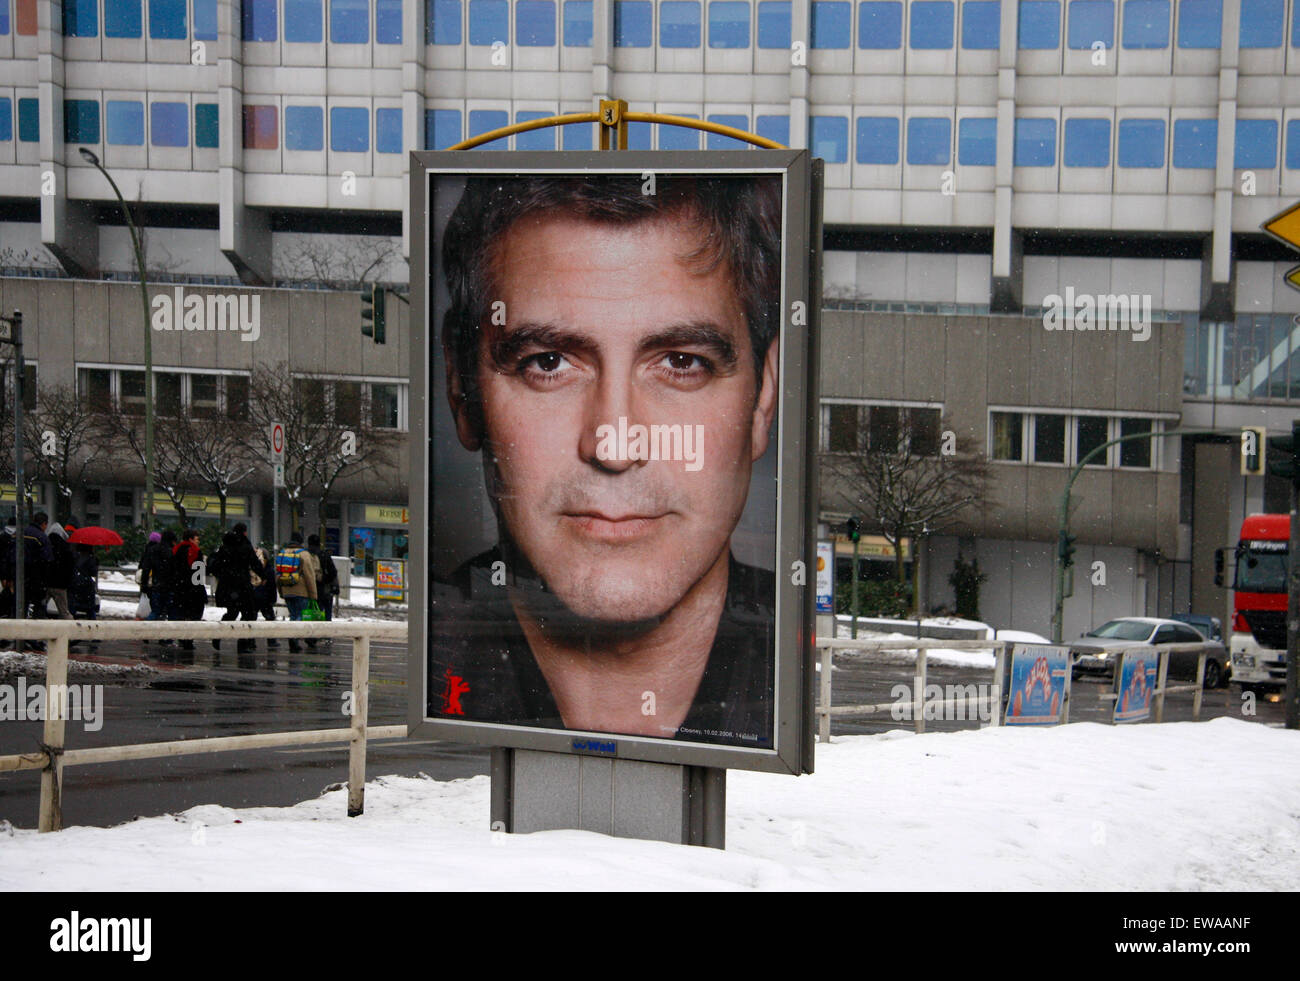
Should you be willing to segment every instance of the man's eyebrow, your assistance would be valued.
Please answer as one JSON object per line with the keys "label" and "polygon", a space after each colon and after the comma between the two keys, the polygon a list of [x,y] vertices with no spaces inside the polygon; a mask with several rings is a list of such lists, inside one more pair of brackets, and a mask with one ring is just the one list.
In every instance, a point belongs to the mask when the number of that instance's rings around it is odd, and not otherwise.
{"label": "man's eyebrow", "polygon": [[670,326],[647,337],[638,345],[643,352],[659,349],[702,348],[712,355],[720,371],[732,371],[737,363],[736,345],[723,330],[711,322],[701,321]]}
{"label": "man's eyebrow", "polygon": [[500,365],[509,365],[523,350],[534,347],[549,350],[572,351],[591,351],[598,346],[592,335],[546,323],[525,323],[515,328],[504,331],[496,331],[489,341],[488,348],[493,361]]}

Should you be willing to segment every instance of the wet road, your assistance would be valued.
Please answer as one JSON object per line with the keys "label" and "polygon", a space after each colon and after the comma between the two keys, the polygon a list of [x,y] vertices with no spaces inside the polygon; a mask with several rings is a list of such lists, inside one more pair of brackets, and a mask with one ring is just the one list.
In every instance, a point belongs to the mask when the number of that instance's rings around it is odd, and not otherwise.
{"label": "wet road", "polygon": [[[73,748],[274,731],[342,727],[348,723],[343,708],[351,670],[351,643],[338,640],[293,655],[286,650],[240,657],[229,647],[219,653],[202,640],[193,654],[128,641],[107,643],[88,657],[100,662],[151,666],[157,672],[148,680],[125,681],[72,676],[70,683],[104,683],[103,725],[98,731],[87,731],[81,722],[67,722],[67,746]],[[178,812],[200,804],[217,803],[232,807],[290,804],[316,796],[328,786],[347,779],[347,748],[345,744],[326,748],[298,747],[70,767],[65,772],[64,825],[111,825],[141,816]],[[442,780],[488,773],[488,751],[446,742],[400,740],[370,743],[367,770],[370,779],[383,774],[428,775]],[[893,685],[913,682],[912,664],[874,658],[837,657],[832,705],[891,702]],[[406,645],[371,642],[370,724],[389,725],[406,722]],[[0,774],[0,818],[20,827],[35,827],[38,809],[39,771]],[[1099,697],[1110,685],[1082,679],[1074,684],[1070,721],[1108,721],[1110,705]],[[0,755],[33,751],[41,734],[40,721],[0,721]],[[911,728],[911,721],[895,721],[887,715],[833,719],[832,734],[861,734]],[[940,685],[988,683],[992,670],[930,664],[927,682]],[[1206,692],[1201,717],[1242,716],[1240,691],[1232,688]],[[1168,696],[1165,720],[1179,721],[1191,718],[1191,693]],[[1260,698],[1253,721],[1280,726],[1284,718],[1283,705]],[[936,732],[977,727],[980,722],[929,720],[926,730]]]}

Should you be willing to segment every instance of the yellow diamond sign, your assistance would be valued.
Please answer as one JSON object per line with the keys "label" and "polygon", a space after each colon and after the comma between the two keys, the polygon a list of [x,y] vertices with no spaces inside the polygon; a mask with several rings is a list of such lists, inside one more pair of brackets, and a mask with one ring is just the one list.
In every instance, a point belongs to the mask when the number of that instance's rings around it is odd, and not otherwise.
{"label": "yellow diamond sign", "polygon": [[[1262,230],[1271,237],[1293,249],[1300,251],[1300,202],[1274,216],[1261,226]],[[1300,265],[1290,270],[1283,276],[1288,285],[1300,290]]]}

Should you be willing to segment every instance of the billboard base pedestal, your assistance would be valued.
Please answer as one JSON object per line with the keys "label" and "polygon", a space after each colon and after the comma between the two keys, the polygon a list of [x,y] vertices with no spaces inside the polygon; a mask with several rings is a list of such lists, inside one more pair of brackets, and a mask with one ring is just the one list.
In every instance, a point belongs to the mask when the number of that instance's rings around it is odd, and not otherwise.
{"label": "billboard base pedestal", "polygon": [[571,829],[592,831],[613,836],[725,848],[726,769],[658,763],[604,757],[493,747],[491,761],[491,825],[493,830],[514,833]]}

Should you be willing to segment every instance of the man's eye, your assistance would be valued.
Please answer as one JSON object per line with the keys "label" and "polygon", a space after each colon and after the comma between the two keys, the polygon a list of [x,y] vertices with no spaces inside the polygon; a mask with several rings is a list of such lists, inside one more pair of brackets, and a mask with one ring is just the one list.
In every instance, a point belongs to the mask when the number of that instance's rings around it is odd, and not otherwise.
{"label": "man's eye", "polygon": [[563,355],[557,352],[543,352],[524,359],[521,363],[521,368],[528,370],[533,370],[548,374],[555,373],[567,363]]}
{"label": "man's eye", "polygon": [[707,360],[698,355],[681,352],[672,352],[664,356],[663,364],[675,372],[681,373],[707,371],[711,371],[711,365]]}

